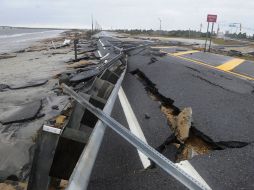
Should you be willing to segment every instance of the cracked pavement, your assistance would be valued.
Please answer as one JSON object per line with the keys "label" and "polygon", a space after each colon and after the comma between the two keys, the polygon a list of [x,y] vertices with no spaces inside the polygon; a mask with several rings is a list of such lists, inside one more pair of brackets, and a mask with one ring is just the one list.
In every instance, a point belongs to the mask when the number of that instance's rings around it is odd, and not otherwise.
{"label": "cracked pavement", "polygon": [[[124,91],[137,118],[146,139],[149,144],[155,148],[162,144],[169,136],[173,134],[168,125],[166,118],[160,110],[160,103],[153,100],[149,97],[142,83],[134,76],[130,72],[138,69],[144,73],[146,77],[156,85],[158,92],[164,96],[173,100],[175,106],[181,110],[187,107],[191,107],[193,111],[193,124],[197,130],[201,132],[215,142],[236,142],[246,143],[245,146],[237,148],[227,148],[223,150],[215,150],[211,151],[207,154],[195,156],[189,161],[206,182],[212,189],[253,189],[254,172],[252,168],[254,167],[253,151],[254,123],[254,106],[253,89],[254,85],[252,81],[243,79],[228,73],[216,70],[196,64],[190,62],[173,56],[160,56],[154,54],[149,47],[144,50],[135,50],[130,53],[128,57],[128,70],[122,85]],[[141,163],[136,150],[109,129],[107,129],[91,178],[89,189],[131,189],[186,189],[182,185],[177,182],[158,168],[144,170]],[[121,105],[117,100],[112,115],[115,119],[125,126],[128,127]],[[174,149],[169,148],[167,152],[168,159],[174,155]],[[101,39],[104,43],[111,37],[102,37]],[[150,64],[153,57],[157,60]],[[200,59],[203,59],[205,55],[201,55]],[[149,114],[149,120],[145,117]],[[144,43],[141,39],[140,44]],[[215,65],[217,61],[213,60]],[[221,58],[225,60],[229,58]]]}

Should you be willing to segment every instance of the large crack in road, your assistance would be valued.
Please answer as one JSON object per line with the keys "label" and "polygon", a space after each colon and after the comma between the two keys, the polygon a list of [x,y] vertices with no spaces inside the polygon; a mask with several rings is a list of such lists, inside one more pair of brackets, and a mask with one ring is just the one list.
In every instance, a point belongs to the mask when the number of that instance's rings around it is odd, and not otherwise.
{"label": "large crack in road", "polygon": [[[179,138],[179,131],[175,128],[176,124],[176,119],[179,117],[186,117],[184,111],[188,113],[188,109],[190,109],[190,113],[192,108],[186,108],[182,110],[174,105],[174,100],[161,94],[154,83],[141,71],[141,70],[137,69],[130,72],[133,75],[142,83],[148,95],[152,100],[160,103],[160,110],[164,115],[167,119],[169,127],[173,132],[173,135],[169,136],[161,145],[156,148],[160,153],[164,153],[169,146],[170,145],[174,145],[177,150],[175,156],[174,162],[179,162],[183,160],[188,160],[198,155],[208,154],[212,151],[217,150],[224,150],[228,148],[241,148],[246,146],[250,144],[249,142],[229,141],[224,141],[214,142],[209,136],[205,134],[200,131],[195,127],[193,122],[190,123],[189,131],[187,131],[188,135],[186,139]],[[156,165],[152,164],[152,168]]]}
{"label": "large crack in road", "polygon": [[205,82],[210,85],[217,87],[229,92],[233,92],[234,94],[234,92],[222,86],[212,82],[206,79],[205,78],[198,75],[191,75],[194,77],[200,80]]}

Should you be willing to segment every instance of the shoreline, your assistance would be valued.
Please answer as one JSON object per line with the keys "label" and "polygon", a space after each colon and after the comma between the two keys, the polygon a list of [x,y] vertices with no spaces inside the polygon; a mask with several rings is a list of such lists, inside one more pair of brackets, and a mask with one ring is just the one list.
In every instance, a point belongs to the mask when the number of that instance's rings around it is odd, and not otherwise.
{"label": "shoreline", "polygon": [[32,31],[28,30],[29,31],[22,31],[15,32],[17,31],[12,32],[11,35],[6,35],[5,32],[2,31],[2,35],[0,35],[1,42],[0,43],[0,54],[5,53],[14,53],[23,49],[29,48],[29,46],[32,46],[37,43],[40,44],[41,41],[48,39],[54,39],[62,36],[66,30],[57,30],[36,31]]}
{"label": "shoreline", "polygon": [[[67,62],[74,57],[73,49],[73,45],[63,46],[64,39],[73,39],[74,36],[73,31],[65,32],[56,37],[46,38],[32,43],[26,48],[15,53],[16,56],[0,59],[0,100],[1,98],[0,107],[0,184],[6,180],[10,180],[26,182],[28,179],[33,157],[36,138],[38,131],[44,123],[46,121],[60,114],[62,109],[69,101],[68,96],[59,96],[59,79],[55,76],[67,71],[68,66]],[[54,41],[54,47],[50,42]]]}
{"label": "shoreline", "polygon": [[2,28],[9,28],[24,29],[40,29],[55,30],[85,30],[87,29],[77,28],[63,28],[55,27],[57,28],[53,27],[28,27],[22,26],[24,27],[20,26],[0,26],[0,30]]}

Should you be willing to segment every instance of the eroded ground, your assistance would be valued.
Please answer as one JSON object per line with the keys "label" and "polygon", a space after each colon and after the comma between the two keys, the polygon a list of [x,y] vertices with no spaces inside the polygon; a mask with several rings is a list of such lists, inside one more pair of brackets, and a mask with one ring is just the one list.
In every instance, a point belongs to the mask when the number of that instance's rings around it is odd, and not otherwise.
{"label": "eroded ground", "polygon": [[[72,40],[75,36],[76,32],[68,31],[63,33],[58,37],[42,40],[27,48],[14,53],[2,54],[0,58],[0,109],[0,182],[7,180],[27,182],[31,167],[34,150],[34,145],[36,141],[38,131],[46,121],[58,116],[69,102],[69,98],[61,94],[58,75],[68,70],[73,70],[73,68],[66,67],[73,61],[70,61],[74,58],[73,45],[63,44],[64,40],[68,39]],[[19,185],[6,182],[6,185],[0,183],[0,189],[6,189]]]}

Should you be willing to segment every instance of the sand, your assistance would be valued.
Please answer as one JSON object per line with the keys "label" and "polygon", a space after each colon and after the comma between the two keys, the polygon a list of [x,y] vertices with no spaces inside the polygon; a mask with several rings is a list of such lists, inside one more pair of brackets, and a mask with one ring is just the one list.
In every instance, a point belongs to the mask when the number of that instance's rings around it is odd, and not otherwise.
{"label": "sand", "polygon": [[[0,92],[0,112],[2,113],[8,108],[33,101],[42,100],[42,108],[39,114],[44,114],[44,116],[31,120],[6,125],[0,124],[0,182],[12,175],[16,176],[19,181],[27,181],[31,166],[36,136],[38,131],[45,121],[55,115],[59,114],[56,109],[53,113],[51,107],[56,104],[60,107],[64,105],[68,100],[67,96],[59,98],[54,91],[58,84],[58,80],[53,78],[57,74],[65,71],[68,64],[64,63],[74,56],[72,49],[70,46],[57,49],[52,49],[52,39],[39,42],[34,43],[31,48],[22,51],[15,57],[0,60],[0,83],[3,84],[16,86],[30,81],[45,79],[49,81],[45,84],[34,87],[24,88],[15,90],[5,89]],[[55,45],[60,45],[63,43],[64,37],[55,39]],[[31,52],[26,52],[28,50]]]}

